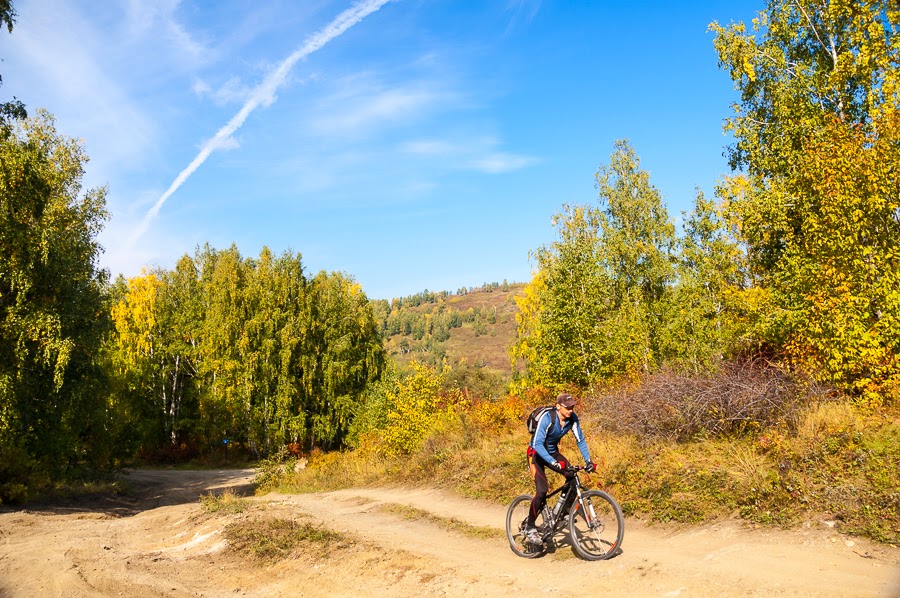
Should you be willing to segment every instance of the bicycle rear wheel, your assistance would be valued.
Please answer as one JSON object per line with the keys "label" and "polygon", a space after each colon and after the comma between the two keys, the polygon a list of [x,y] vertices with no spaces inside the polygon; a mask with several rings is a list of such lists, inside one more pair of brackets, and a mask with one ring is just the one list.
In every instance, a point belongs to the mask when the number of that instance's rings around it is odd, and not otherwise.
{"label": "bicycle rear wheel", "polygon": [[624,533],[624,518],[620,507],[610,495],[603,491],[593,490],[583,493],[580,501],[576,500],[570,513],[569,526],[573,546],[578,554],[586,560],[604,560],[612,557],[620,551]]}
{"label": "bicycle rear wheel", "polygon": [[[547,549],[546,544],[537,545],[525,541],[524,531],[531,505],[532,496],[523,494],[513,500],[508,509],[506,519],[506,532],[510,546],[514,553],[525,558],[535,558],[544,554]],[[539,530],[545,527],[544,515],[542,511],[537,517],[536,524]]]}

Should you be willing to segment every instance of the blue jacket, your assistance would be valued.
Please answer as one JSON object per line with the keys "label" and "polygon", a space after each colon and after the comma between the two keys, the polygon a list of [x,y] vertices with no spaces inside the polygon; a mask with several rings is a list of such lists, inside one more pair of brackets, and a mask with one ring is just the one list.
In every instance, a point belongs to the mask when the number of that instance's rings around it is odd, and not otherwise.
{"label": "blue jacket", "polygon": [[580,427],[577,415],[573,412],[564,426],[560,426],[560,419],[557,411],[553,409],[542,415],[538,422],[531,446],[544,461],[553,466],[558,468],[559,464],[552,454],[558,451],[558,444],[561,438],[571,430],[575,437],[579,449],[586,464],[591,461],[586,440]]}

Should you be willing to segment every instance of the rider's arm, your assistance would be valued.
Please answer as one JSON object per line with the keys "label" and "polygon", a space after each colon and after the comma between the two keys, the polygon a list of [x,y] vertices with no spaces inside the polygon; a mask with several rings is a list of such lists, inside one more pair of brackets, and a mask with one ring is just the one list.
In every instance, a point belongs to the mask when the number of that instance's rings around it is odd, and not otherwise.
{"label": "rider's arm", "polygon": [[546,447],[546,437],[552,423],[553,415],[553,411],[548,411],[542,415],[538,422],[534,437],[532,442],[532,446],[539,456],[547,463],[556,468],[560,467],[557,460],[551,456]]}
{"label": "rider's arm", "polygon": [[573,420],[572,427],[572,431],[577,442],[578,447],[586,464],[590,463],[591,461],[586,439],[580,427],[580,424],[576,414],[572,413]]}

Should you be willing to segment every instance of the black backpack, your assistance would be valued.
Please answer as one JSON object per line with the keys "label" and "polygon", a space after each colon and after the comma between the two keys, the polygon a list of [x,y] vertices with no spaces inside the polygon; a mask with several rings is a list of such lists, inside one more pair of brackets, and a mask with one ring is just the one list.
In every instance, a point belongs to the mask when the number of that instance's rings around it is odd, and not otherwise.
{"label": "black backpack", "polygon": [[546,413],[553,410],[555,406],[538,406],[529,415],[526,420],[526,426],[529,433],[533,435],[535,432],[540,418]]}

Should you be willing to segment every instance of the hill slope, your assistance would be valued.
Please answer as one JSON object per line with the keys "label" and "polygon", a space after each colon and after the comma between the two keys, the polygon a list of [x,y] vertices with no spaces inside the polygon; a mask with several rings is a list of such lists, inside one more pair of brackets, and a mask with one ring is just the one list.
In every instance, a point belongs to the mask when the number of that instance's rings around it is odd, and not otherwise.
{"label": "hill slope", "polygon": [[372,301],[376,316],[380,322],[389,354],[404,366],[413,360],[434,365],[440,364],[445,358],[450,365],[474,368],[485,368],[507,380],[511,377],[512,371],[508,348],[515,340],[517,306],[514,299],[523,295],[525,283],[506,284],[489,283],[480,288],[452,294],[445,292],[435,293],[427,291],[401,299]]}

